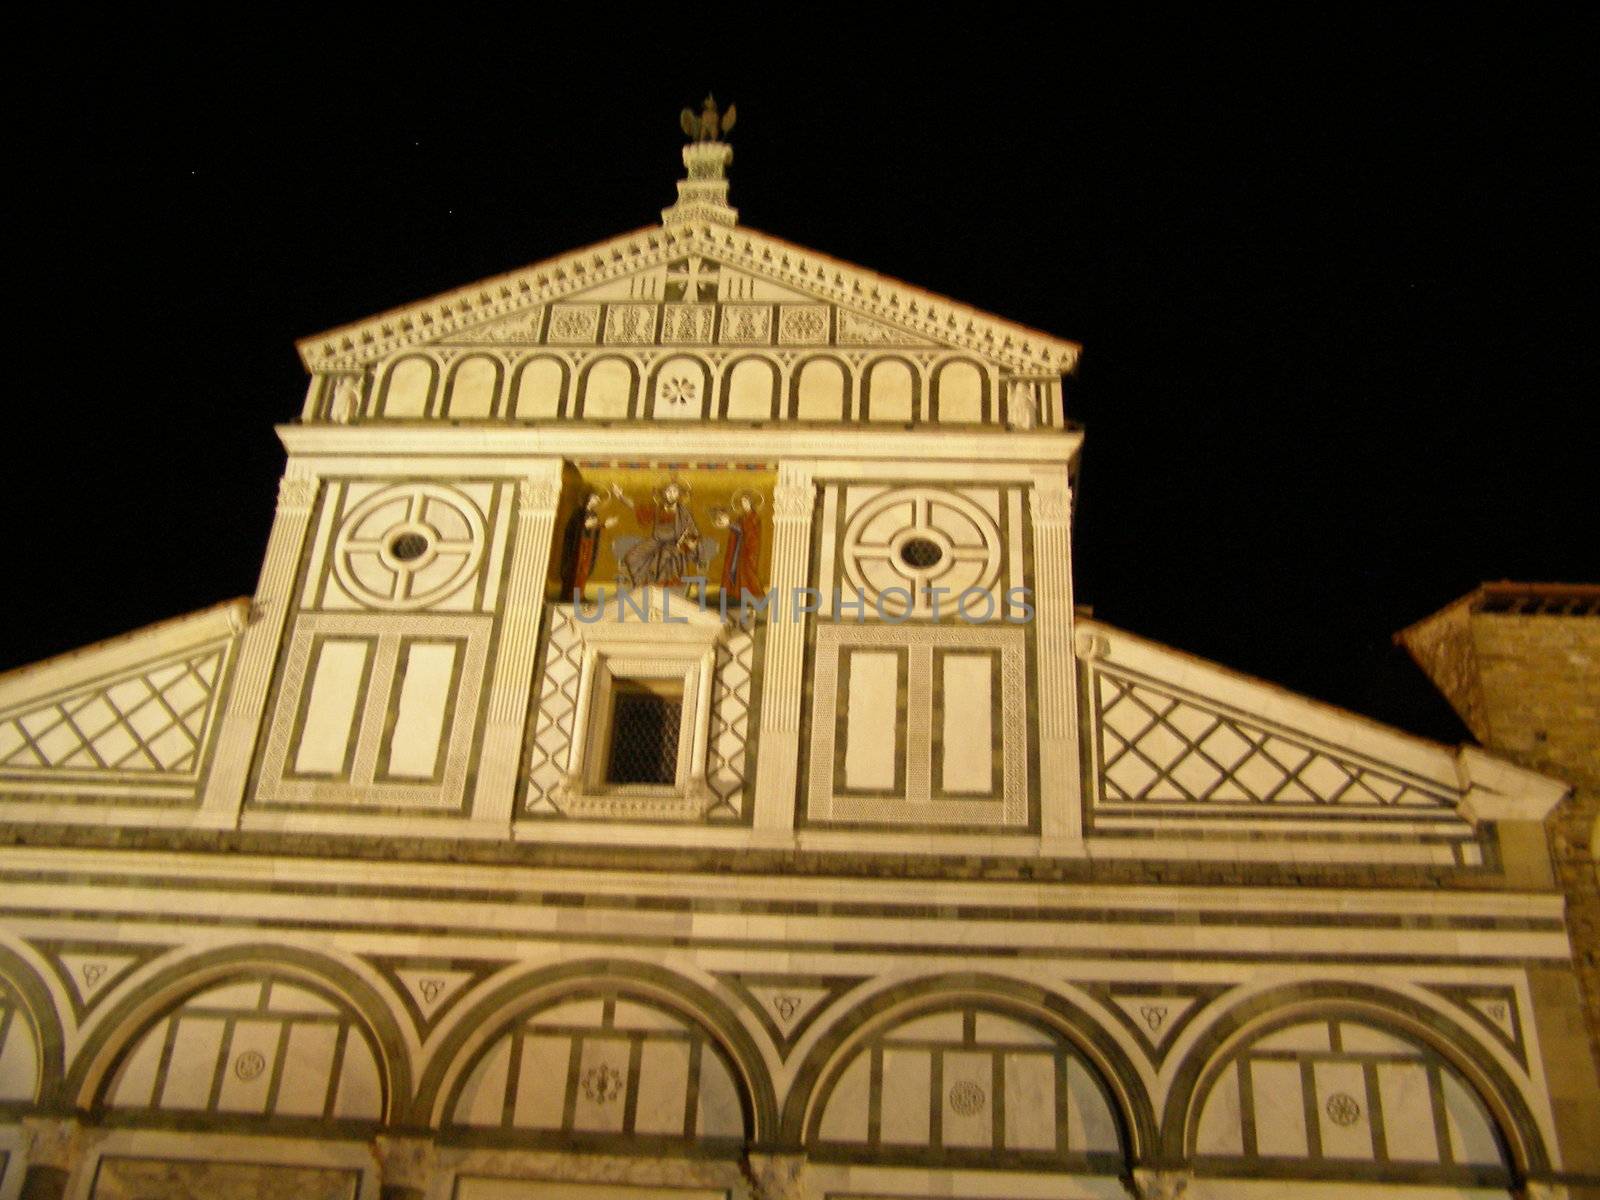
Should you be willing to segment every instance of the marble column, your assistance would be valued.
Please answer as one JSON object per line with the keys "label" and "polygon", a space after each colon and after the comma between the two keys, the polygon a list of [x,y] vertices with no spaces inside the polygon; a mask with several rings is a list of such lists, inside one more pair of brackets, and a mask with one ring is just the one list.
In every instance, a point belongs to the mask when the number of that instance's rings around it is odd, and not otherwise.
{"label": "marble column", "polygon": [[279,485],[276,513],[251,610],[251,620],[242,633],[237,664],[219,732],[201,808],[202,821],[207,825],[228,828],[238,823],[272,673],[292,601],[292,591],[320,481],[305,466],[291,461]]}
{"label": "marble column", "polygon": [[1030,495],[1033,536],[1035,635],[1038,663],[1041,834],[1047,853],[1051,844],[1082,841],[1081,792],[1075,697],[1076,676],[1072,634],[1073,612],[1070,533],[1071,495],[1063,474],[1037,479]]}
{"label": "marble column", "polygon": [[522,747],[528,717],[540,626],[549,569],[555,518],[561,492],[562,459],[545,459],[531,465],[526,477],[518,483],[516,532],[510,559],[510,583],[499,618],[500,628],[471,814],[472,820],[505,827],[515,816]]}
{"label": "marble column", "polygon": [[782,463],[773,497],[773,548],[768,588],[771,605],[767,616],[765,656],[761,700],[761,723],[758,737],[754,826],[757,838],[774,840],[791,835],[794,828],[806,617],[795,615],[796,602],[808,582],[811,529],[817,495],[810,467]]}
{"label": "marble column", "polygon": [[59,1200],[67,1194],[74,1172],[81,1164],[85,1151],[102,1136],[85,1129],[75,1118],[23,1117],[26,1167],[18,1194],[20,1200]]}

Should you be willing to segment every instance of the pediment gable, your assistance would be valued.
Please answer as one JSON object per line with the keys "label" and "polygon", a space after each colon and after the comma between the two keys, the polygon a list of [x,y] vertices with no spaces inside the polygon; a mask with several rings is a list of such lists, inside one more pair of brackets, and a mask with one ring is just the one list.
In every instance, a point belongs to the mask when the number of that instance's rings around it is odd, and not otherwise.
{"label": "pediment gable", "polygon": [[239,633],[244,627],[249,602],[238,599],[0,675],[0,794],[101,791],[172,798],[192,795],[214,733]]}
{"label": "pediment gable", "polygon": [[1093,621],[1079,622],[1077,655],[1086,668],[1085,704],[1093,748],[1096,796],[1103,811],[1204,811],[1244,815],[1356,813],[1426,821],[1454,814],[1465,793],[1455,751]]}
{"label": "pediment gable", "polygon": [[666,346],[885,347],[962,352],[1019,375],[1054,377],[1073,369],[1079,346],[756,231],[705,224],[644,229],[298,342],[303,364],[312,372],[355,371],[410,348],[440,345]]}
{"label": "pediment gable", "polygon": [[1185,857],[1197,853],[1195,837],[1237,847],[1242,839],[1279,838],[1297,859],[1311,842],[1315,861],[1380,861],[1463,866],[1484,865],[1480,831],[1486,821],[1541,821],[1567,790],[1562,783],[1469,746],[1447,747],[1092,620],[1078,620],[1075,648],[1081,671],[1090,826],[1100,835],[1185,839]]}

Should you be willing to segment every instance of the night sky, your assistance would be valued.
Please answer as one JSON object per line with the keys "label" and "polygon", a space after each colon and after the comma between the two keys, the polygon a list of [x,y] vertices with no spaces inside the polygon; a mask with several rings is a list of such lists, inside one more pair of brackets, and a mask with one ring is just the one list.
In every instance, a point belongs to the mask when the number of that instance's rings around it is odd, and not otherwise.
{"label": "night sky", "polygon": [[[866,19],[873,10],[715,9],[648,31],[620,8],[587,29],[460,18],[392,36],[393,15],[228,27],[141,10],[117,28],[80,14],[13,43],[11,272],[14,316],[3,489],[14,523],[0,661],[7,668],[253,591],[283,461],[271,426],[297,415],[305,390],[293,340],[657,221],[679,175],[677,112],[711,90],[739,107],[731,197],[747,225],[1085,345],[1067,416],[1087,430],[1076,526],[1077,598],[1110,623],[1428,736],[1457,742],[1463,728],[1390,636],[1484,580],[1600,581],[1596,425],[1596,24],[1519,5],[1469,24],[1462,8],[1407,15],[1301,7],[1280,26],[1150,12],[1117,21],[1061,9],[1053,24],[1000,20],[892,38]],[[714,31],[776,21],[746,42]]]}

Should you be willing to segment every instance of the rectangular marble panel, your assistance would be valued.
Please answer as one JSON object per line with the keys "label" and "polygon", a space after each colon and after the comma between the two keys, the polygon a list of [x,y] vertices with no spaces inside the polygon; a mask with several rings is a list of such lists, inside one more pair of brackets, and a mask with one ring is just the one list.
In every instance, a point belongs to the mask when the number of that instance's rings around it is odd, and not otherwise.
{"label": "rectangular marble panel", "polygon": [[1004,1141],[1007,1150],[1053,1151],[1056,1147],[1056,1129],[1055,1060],[1051,1054],[1016,1053],[1005,1055],[1005,1100]]}
{"label": "rectangular marble panel", "polygon": [[689,1043],[684,1040],[662,1041],[646,1041],[641,1048],[640,1066],[634,1128],[637,1133],[682,1136],[684,1132],[689,1068]]}
{"label": "rectangular marble panel", "polygon": [[1373,1151],[1364,1072],[1362,1064],[1349,1062],[1318,1062],[1314,1069],[1318,1122],[1323,1155],[1332,1158],[1371,1160]]}
{"label": "rectangular marble panel", "polygon": [[234,1163],[106,1156],[100,1160],[93,1185],[92,1200],[146,1200],[153,1197],[187,1198],[203,1196],[207,1200],[356,1200],[361,1180],[360,1172],[353,1169],[255,1163]]}
{"label": "rectangular marble panel", "polygon": [[241,1020],[236,1022],[228,1049],[218,1104],[220,1110],[230,1112],[264,1113],[273,1076],[272,1065],[275,1061],[282,1028],[281,1022],[264,1020]]}
{"label": "rectangular marble panel", "polygon": [[403,650],[404,679],[400,691],[389,748],[387,776],[397,778],[431,779],[436,771],[445,716],[450,704],[458,647],[455,643],[410,642]]}
{"label": "rectangular marble panel", "polygon": [[1385,1146],[1390,1161],[1437,1162],[1439,1158],[1438,1142],[1427,1069],[1420,1063],[1384,1063],[1377,1066],[1378,1088],[1382,1112]]}
{"label": "rectangular marble panel", "polygon": [[952,1052],[942,1054],[943,1076],[940,1101],[942,1108],[942,1138],[944,1146],[966,1148],[988,1148],[993,1142],[993,1058],[987,1053]]}
{"label": "rectangular marble panel", "polygon": [[324,1110],[336,1039],[336,1028],[332,1025],[301,1025],[291,1027],[275,1111],[281,1115],[321,1116]]}
{"label": "rectangular marble panel", "polygon": [[1304,1157],[1308,1151],[1301,1072],[1298,1061],[1255,1061],[1250,1064],[1257,1148],[1259,1155]]}
{"label": "rectangular marble panel", "polygon": [[178,1020],[169,1067],[159,1103],[160,1108],[203,1110],[207,1108],[224,1029],[224,1021],[216,1018],[186,1017]]}
{"label": "rectangular marble panel", "polygon": [[339,774],[344,771],[357,708],[371,646],[369,642],[328,639],[322,643],[316,661],[310,695],[295,757],[295,772],[303,774]]}
{"label": "rectangular marble panel", "polygon": [[572,1043],[569,1038],[528,1035],[523,1042],[513,1121],[520,1128],[557,1129],[561,1127]]}
{"label": "rectangular marble panel", "polygon": [[930,1137],[931,1055],[928,1051],[885,1048],[882,1054],[882,1098],[880,1112],[880,1138],[886,1144],[927,1145]]}
{"label": "rectangular marble panel", "polygon": [[892,652],[855,650],[846,652],[849,676],[846,722],[845,785],[852,790],[889,791],[895,787],[896,771],[899,666],[902,655]]}
{"label": "rectangular marble panel", "polygon": [[992,716],[993,658],[989,655],[966,655],[950,653],[942,656],[941,700],[943,713],[941,790],[989,795],[993,790],[993,739]]}
{"label": "rectangular marble panel", "polygon": [[584,1038],[572,1127],[583,1131],[616,1132],[622,1130],[625,1105],[625,1090],[629,1083],[630,1044],[627,1040],[606,1038]]}

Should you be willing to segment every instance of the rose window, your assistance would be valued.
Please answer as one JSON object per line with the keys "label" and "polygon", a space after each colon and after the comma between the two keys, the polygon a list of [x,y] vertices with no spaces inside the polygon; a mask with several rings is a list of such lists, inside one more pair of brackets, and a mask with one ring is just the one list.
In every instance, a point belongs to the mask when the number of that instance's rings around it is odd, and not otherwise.
{"label": "rose window", "polygon": [[1000,532],[995,518],[966,495],[934,488],[898,488],[884,491],[863,503],[851,515],[844,534],[843,587],[847,600],[855,589],[890,615],[932,616],[933,606],[928,589],[943,589],[938,605],[940,616],[956,613],[957,598],[968,589],[991,590],[995,585],[1002,565]]}
{"label": "rose window", "polygon": [[483,520],[473,502],[452,489],[433,484],[405,484],[382,489],[358,504],[344,521],[335,546],[334,568],[340,582],[351,595],[375,607],[389,609],[417,609],[448,597],[472,578],[480,562],[484,544]]}

